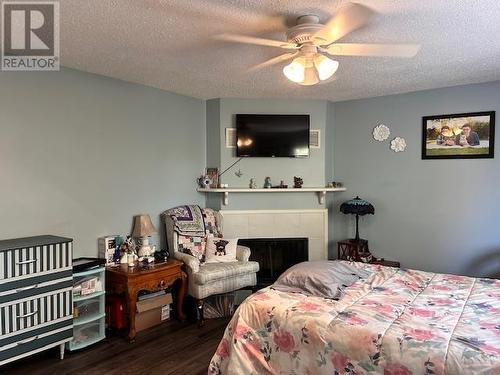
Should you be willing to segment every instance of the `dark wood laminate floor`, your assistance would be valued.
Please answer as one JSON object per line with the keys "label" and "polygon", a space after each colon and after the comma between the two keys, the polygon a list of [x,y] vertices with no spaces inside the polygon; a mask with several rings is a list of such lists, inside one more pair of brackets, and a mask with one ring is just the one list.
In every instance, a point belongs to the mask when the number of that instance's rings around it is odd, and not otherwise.
{"label": "dark wood laminate floor", "polygon": [[129,343],[122,337],[114,335],[102,342],[85,349],[71,353],[67,352],[64,360],[59,360],[59,349],[55,348],[0,367],[0,374],[17,375],[37,374],[44,375],[80,374],[91,375],[96,374],[125,375],[160,374],[164,375],[177,374],[187,374],[194,375],[207,373],[208,365],[224,332],[229,319],[212,319],[206,321],[205,325],[200,329],[193,323],[182,324],[175,321],[168,322],[137,334],[135,343]]}

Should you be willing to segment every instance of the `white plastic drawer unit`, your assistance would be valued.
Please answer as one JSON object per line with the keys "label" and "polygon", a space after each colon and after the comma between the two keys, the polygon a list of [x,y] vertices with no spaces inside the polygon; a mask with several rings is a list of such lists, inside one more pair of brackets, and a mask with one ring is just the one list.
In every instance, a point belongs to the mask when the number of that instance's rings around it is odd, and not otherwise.
{"label": "white plastic drawer unit", "polygon": [[87,299],[74,302],[73,313],[75,325],[84,321],[91,320],[95,317],[99,317],[104,316],[104,305],[101,300],[104,298],[104,295],[94,297]]}
{"label": "white plastic drawer unit", "polygon": [[73,339],[69,344],[71,350],[77,350],[88,346],[92,344],[100,341],[104,339],[105,335],[105,318],[103,317],[97,320],[76,326],[75,326],[73,334],[74,335]]}
{"label": "white plastic drawer unit", "polygon": [[95,295],[105,290],[104,277],[104,272],[100,269],[96,269],[95,272],[88,273],[90,272],[75,273],[73,277],[73,295],[76,299],[83,298],[88,296]]}
{"label": "white plastic drawer unit", "polygon": [[67,343],[66,347],[71,351],[81,349],[100,341],[105,338],[105,267],[98,267],[79,272],[74,273],[73,278],[73,340]]}
{"label": "white plastic drawer unit", "polygon": [[73,328],[73,297],[72,288],[73,284],[72,263],[72,239],[53,236],[38,236],[34,237],[0,241],[0,365],[55,346],[60,346],[62,357],[65,343],[72,339]]}

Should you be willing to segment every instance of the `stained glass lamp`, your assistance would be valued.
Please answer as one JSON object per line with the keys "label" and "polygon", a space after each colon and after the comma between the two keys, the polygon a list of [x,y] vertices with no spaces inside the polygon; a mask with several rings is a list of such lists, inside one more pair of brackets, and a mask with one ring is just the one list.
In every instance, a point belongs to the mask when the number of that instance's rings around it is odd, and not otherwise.
{"label": "stained glass lamp", "polygon": [[363,216],[369,214],[375,214],[374,206],[370,203],[362,199],[358,196],[355,198],[350,200],[343,203],[340,207],[340,211],[345,214],[352,214],[356,215],[356,235],[355,240],[359,242],[359,227],[358,229],[359,216]]}

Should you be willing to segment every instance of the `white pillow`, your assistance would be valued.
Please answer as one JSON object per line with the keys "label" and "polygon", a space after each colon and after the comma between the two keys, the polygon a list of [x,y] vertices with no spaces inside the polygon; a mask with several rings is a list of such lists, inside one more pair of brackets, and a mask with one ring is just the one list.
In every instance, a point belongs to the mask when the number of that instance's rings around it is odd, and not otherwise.
{"label": "white pillow", "polygon": [[273,285],[272,288],[285,292],[296,292],[308,295],[333,299],[338,298],[344,289],[350,286],[359,280],[364,279],[370,276],[370,272],[360,267],[356,267],[347,262],[337,261],[306,261],[295,265],[291,267],[283,273]]}
{"label": "white pillow", "polygon": [[213,237],[207,237],[206,249],[205,254],[205,263],[230,262],[236,262],[236,252],[238,239],[229,239]]}

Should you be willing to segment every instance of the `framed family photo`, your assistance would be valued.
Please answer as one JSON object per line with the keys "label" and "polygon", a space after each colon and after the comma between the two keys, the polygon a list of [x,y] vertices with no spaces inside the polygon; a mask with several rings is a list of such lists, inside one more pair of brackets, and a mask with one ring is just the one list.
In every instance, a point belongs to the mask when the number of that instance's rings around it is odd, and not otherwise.
{"label": "framed family photo", "polygon": [[423,117],[422,159],[462,159],[485,158],[494,158],[495,111],[483,112],[465,113]]}
{"label": "framed family photo", "polygon": [[212,188],[218,188],[219,186],[219,169],[217,168],[206,168],[206,175],[209,179],[210,180],[210,184],[209,187]]}

